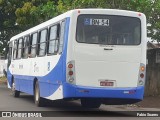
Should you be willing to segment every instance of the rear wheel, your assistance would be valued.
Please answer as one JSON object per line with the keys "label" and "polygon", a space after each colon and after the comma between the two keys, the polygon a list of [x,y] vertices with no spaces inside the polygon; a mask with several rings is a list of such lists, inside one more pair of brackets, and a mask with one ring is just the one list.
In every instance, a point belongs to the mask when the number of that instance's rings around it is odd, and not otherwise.
{"label": "rear wheel", "polygon": [[35,84],[34,96],[34,100],[35,104],[39,107],[43,107],[44,105],[44,98],[42,98],[40,97],[40,93],[39,84],[37,80]]}
{"label": "rear wheel", "polygon": [[13,80],[11,88],[12,92],[12,95],[15,97],[19,97],[20,95],[20,91],[16,90],[16,85],[14,80]]}
{"label": "rear wheel", "polygon": [[101,104],[101,101],[97,99],[81,99],[81,103],[82,107],[89,108],[99,108]]}

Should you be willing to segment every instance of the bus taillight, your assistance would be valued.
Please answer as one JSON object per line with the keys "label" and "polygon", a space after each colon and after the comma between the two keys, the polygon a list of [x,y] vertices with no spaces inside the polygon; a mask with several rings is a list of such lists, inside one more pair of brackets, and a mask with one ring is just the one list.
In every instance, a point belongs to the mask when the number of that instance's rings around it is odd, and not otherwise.
{"label": "bus taillight", "polygon": [[140,66],[139,73],[138,82],[138,86],[144,86],[145,82],[145,71],[146,73],[145,65],[141,63]]}
{"label": "bus taillight", "polygon": [[73,71],[69,71],[68,73],[71,77],[73,75]]}
{"label": "bus taillight", "polygon": [[144,78],[144,74],[142,72],[140,75],[141,78]]}
{"label": "bus taillight", "polygon": [[69,63],[68,61],[67,68],[67,81],[72,84],[76,83],[75,82],[75,68],[74,64],[75,66],[74,61],[70,61]]}
{"label": "bus taillight", "polygon": [[68,68],[73,68],[73,64],[68,64]]}
{"label": "bus taillight", "polygon": [[143,66],[141,66],[140,69],[141,71],[145,71],[145,67]]}

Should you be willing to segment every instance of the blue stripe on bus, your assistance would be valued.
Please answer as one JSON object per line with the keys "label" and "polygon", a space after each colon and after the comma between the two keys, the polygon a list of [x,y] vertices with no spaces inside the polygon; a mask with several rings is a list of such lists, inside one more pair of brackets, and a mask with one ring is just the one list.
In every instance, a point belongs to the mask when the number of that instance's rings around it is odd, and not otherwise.
{"label": "blue stripe on bus", "polygon": [[63,87],[64,89],[64,98],[81,98],[85,97],[89,98],[88,97],[92,98],[96,97],[97,98],[117,98],[134,99],[138,99],[142,100],[143,98],[144,90],[144,86],[129,88],[108,88],[92,87],[86,86],[88,87],[80,86],[73,85],[66,83],[65,83]]}
{"label": "blue stripe on bus", "polygon": [[[69,29],[70,17],[66,18],[65,30],[64,35],[64,41],[63,52],[57,64],[51,71],[51,72],[44,76],[43,77],[31,76],[14,75],[13,74],[16,85],[16,90],[22,91],[32,95],[34,94],[33,85],[34,84],[33,81],[35,77],[38,79],[40,87],[40,96],[43,97],[47,97],[53,94],[58,88],[61,84],[66,81],[66,57],[67,52],[68,36]],[[10,87],[11,85],[12,75],[10,71],[8,69],[7,74],[8,74],[7,76]]]}
{"label": "blue stripe on bus", "polygon": [[7,72],[7,80],[9,84],[10,88],[11,86],[11,81],[12,75],[10,71],[8,69]]}

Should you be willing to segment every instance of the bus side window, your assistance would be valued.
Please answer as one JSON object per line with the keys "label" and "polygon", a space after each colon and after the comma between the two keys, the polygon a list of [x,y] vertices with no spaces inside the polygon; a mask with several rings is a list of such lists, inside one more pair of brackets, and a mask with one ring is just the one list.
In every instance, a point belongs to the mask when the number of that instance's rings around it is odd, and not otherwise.
{"label": "bus side window", "polygon": [[30,53],[31,54],[30,57],[36,57],[36,47],[37,47],[36,43],[37,45],[38,33],[33,33],[31,36],[31,40]]}
{"label": "bus side window", "polygon": [[30,40],[30,36],[29,35],[24,37],[23,51],[23,58],[28,58],[29,46]]}
{"label": "bus side window", "polygon": [[17,44],[17,40],[15,40],[14,43],[14,48],[13,55],[13,59],[16,59],[17,57],[17,49],[18,45]]}
{"label": "bus side window", "polygon": [[11,41],[9,44],[8,54],[8,58],[10,58],[11,60],[12,56],[12,48],[13,46]]}
{"label": "bus side window", "polygon": [[17,58],[20,59],[21,59],[22,55],[22,50],[23,42],[23,38],[20,38],[18,41],[18,49]]}
{"label": "bus side window", "polygon": [[47,53],[48,55],[53,54],[57,54],[58,50],[59,35],[59,24],[57,25],[51,26],[49,30],[49,35],[48,44],[48,48]]}
{"label": "bus side window", "polygon": [[11,62],[12,56],[12,46],[13,48],[12,40],[9,44],[8,55],[7,59],[8,57],[7,69],[9,67]]}
{"label": "bus side window", "polygon": [[47,34],[47,29],[43,29],[45,30],[40,31],[39,35],[40,33],[40,37],[38,45],[38,55],[40,56],[44,56],[46,52],[46,48]]}
{"label": "bus side window", "polygon": [[61,24],[60,37],[59,44],[58,53],[61,54],[63,50],[64,37],[65,25],[65,21],[62,21]]}

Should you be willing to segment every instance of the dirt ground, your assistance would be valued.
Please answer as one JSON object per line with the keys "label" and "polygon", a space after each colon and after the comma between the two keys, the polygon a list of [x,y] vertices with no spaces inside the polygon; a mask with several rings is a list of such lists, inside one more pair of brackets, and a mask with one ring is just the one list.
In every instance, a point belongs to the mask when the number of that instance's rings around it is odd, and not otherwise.
{"label": "dirt ground", "polygon": [[135,104],[139,106],[139,107],[150,108],[160,108],[160,96],[146,96],[148,97],[144,97],[144,100],[138,103]]}

